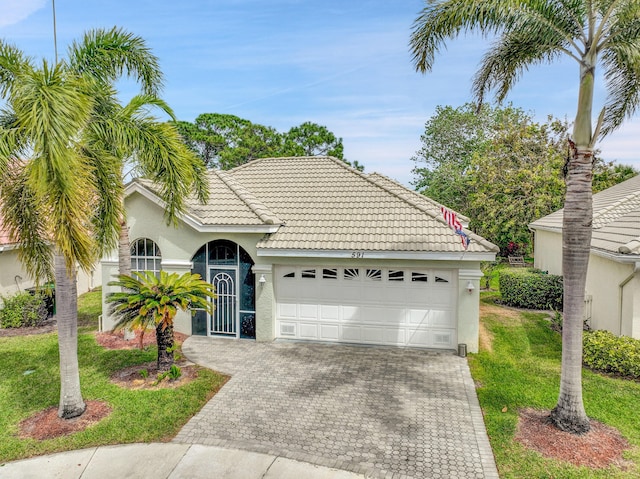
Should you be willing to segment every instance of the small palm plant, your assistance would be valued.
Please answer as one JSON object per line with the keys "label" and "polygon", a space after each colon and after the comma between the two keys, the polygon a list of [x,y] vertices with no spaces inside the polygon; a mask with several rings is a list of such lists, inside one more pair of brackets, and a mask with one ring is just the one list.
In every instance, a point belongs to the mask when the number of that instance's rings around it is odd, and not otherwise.
{"label": "small palm plant", "polygon": [[118,318],[115,329],[130,328],[144,330],[152,326],[156,329],[156,336],[158,352],[157,366],[159,372],[168,371],[174,363],[173,347],[174,339],[174,319],[179,309],[185,311],[195,308],[202,308],[212,313],[215,296],[212,285],[201,279],[200,275],[189,273],[181,275],[161,271],[158,277],[154,272],[134,272],[132,276],[119,275],[117,281],[108,282],[110,286],[120,287],[123,291],[110,293],[106,301],[111,304],[110,312]]}

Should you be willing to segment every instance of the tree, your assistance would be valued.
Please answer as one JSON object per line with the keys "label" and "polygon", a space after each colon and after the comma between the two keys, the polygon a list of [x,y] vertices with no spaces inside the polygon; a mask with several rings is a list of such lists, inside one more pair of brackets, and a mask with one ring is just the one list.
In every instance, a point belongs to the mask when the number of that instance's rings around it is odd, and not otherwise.
{"label": "tree", "polygon": [[118,280],[108,284],[122,288],[121,292],[110,293],[106,301],[111,304],[111,311],[119,320],[115,328],[131,327],[143,330],[151,326],[155,327],[158,353],[157,363],[158,371],[168,371],[174,363],[173,347],[174,339],[174,319],[179,309],[185,311],[194,308],[202,308],[213,314],[213,300],[215,296],[212,284],[202,280],[199,274],[185,273],[181,275],[161,271],[158,277],[153,272],[134,272],[133,276],[119,275]]}
{"label": "tree", "polygon": [[568,124],[552,119],[546,124],[539,124],[524,115],[519,121],[502,123],[482,152],[472,154],[469,170],[468,180],[471,226],[477,232],[493,241],[500,246],[502,254],[507,255],[512,244],[527,248],[531,241],[531,234],[527,225],[536,219],[561,209],[565,191],[562,173],[566,152],[564,145],[566,141]]}
{"label": "tree", "polygon": [[521,125],[533,120],[522,110],[509,106],[502,108],[493,108],[486,104],[479,107],[470,102],[460,107],[438,106],[434,115],[425,123],[425,132],[421,137],[422,147],[412,159],[417,164],[413,171],[415,177],[414,184],[418,191],[468,216],[471,215],[472,204],[470,194],[470,184],[472,176],[471,163],[474,156],[482,157],[491,151],[492,143],[509,124]]}
{"label": "tree", "polygon": [[[545,123],[539,123],[521,109],[512,106],[498,107],[483,104],[479,110],[474,104],[468,103],[458,108],[437,106],[435,115],[426,122],[425,132],[421,137],[422,147],[413,158],[416,164],[414,184],[421,193],[468,216],[472,230],[498,244],[503,255],[509,254],[511,244],[526,248],[531,242],[532,234],[527,227],[529,223],[562,207],[565,191],[563,172],[567,152],[566,143],[569,133],[568,122],[549,117]],[[632,166],[608,164],[597,158],[594,164],[593,191],[598,192],[638,173]]]}
{"label": "tree", "polygon": [[[69,418],[81,415],[86,407],[81,395],[77,359],[77,315],[75,287],[76,265],[88,270],[102,253],[116,246],[122,216],[122,173],[124,160],[133,156],[144,164],[143,170],[166,187],[164,197],[168,205],[167,216],[170,221],[181,210],[188,185],[199,185],[200,160],[187,150],[172,126],[148,121],[150,117],[142,111],[144,106],[155,105],[169,109],[155,96],[162,81],[156,57],[152,55],[141,38],[115,28],[88,32],[80,42],[71,44],[67,60],[51,66],[45,61],[38,67],[13,46],[0,41],[0,91],[7,105],[0,120],[0,168],[4,169],[0,184],[3,215],[12,235],[19,242],[21,259],[29,273],[36,278],[52,276],[48,244],[54,248],[61,378],[60,417]],[[123,75],[134,77],[141,85],[144,92],[124,107],[119,104],[113,84]]]}
{"label": "tree", "polygon": [[271,157],[327,155],[334,156],[361,171],[365,168],[356,161],[352,163],[344,158],[342,139],[337,137],[324,126],[310,122],[306,122],[281,134],[274,128],[257,124],[230,114],[207,113],[199,115],[193,123],[182,121],[176,122],[176,126],[180,132],[186,144],[203,159],[207,166],[211,168],[230,169],[258,158]]}
{"label": "tree", "polygon": [[[558,403],[551,413],[551,419],[558,428],[577,434],[587,432],[590,427],[582,399],[582,324],[586,276],[591,242],[593,151],[596,141],[621,125],[624,120],[636,112],[640,101],[640,3],[636,0],[575,0],[570,2],[551,0],[430,0],[415,21],[410,41],[414,64],[419,72],[431,71],[436,54],[448,39],[456,37],[462,31],[472,30],[499,36],[483,59],[473,85],[474,94],[481,104],[488,92],[495,89],[499,101],[503,100],[513,85],[531,65],[550,63],[561,57],[571,58],[578,64],[579,75],[577,107],[567,168],[563,226],[564,315],[561,381]],[[596,66],[603,67],[607,98],[594,130],[591,125]]]}

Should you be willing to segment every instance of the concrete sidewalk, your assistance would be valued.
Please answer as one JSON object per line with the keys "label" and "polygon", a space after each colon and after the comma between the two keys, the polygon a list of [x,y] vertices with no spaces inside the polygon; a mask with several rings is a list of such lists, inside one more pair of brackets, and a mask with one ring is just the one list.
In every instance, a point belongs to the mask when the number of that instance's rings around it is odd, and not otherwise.
{"label": "concrete sidewalk", "polygon": [[315,465],[266,454],[210,446],[168,443],[152,443],[115,446],[104,446],[49,455],[0,465],[0,478],[5,479],[119,479],[151,478],[156,479],[212,479],[357,479],[367,477],[360,474]]}

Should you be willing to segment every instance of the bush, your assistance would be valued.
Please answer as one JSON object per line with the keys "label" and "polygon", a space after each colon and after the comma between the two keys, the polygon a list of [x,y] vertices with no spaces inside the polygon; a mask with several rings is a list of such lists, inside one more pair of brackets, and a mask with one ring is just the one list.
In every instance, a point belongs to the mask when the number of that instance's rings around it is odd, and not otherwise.
{"label": "bush", "polygon": [[616,374],[635,379],[640,378],[640,341],[626,336],[618,337],[607,331],[597,330],[599,331],[585,331],[583,338],[583,363],[588,367],[594,370]]}
{"label": "bush", "polygon": [[34,295],[27,293],[19,293],[9,297],[2,297],[3,306],[0,310],[0,327],[5,328],[15,328],[33,326],[37,326],[47,319],[47,310],[45,302],[42,296],[38,294]]}
{"label": "bush", "polygon": [[563,304],[563,281],[561,276],[547,274],[539,270],[527,269],[510,269],[500,271],[499,281],[500,291],[503,303],[510,306],[531,309],[551,309],[561,311]]}

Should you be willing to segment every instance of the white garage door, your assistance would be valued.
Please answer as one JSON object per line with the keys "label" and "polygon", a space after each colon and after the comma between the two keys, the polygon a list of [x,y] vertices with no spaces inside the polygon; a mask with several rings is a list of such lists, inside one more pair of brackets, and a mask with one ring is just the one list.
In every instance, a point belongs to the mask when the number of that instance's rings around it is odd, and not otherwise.
{"label": "white garage door", "polygon": [[456,272],[451,270],[387,269],[371,267],[295,267],[277,266],[275,270],[275,291],[277,307],[276,326],[276,337],[283,338],[326,341],[452,349],[456,344]]}

